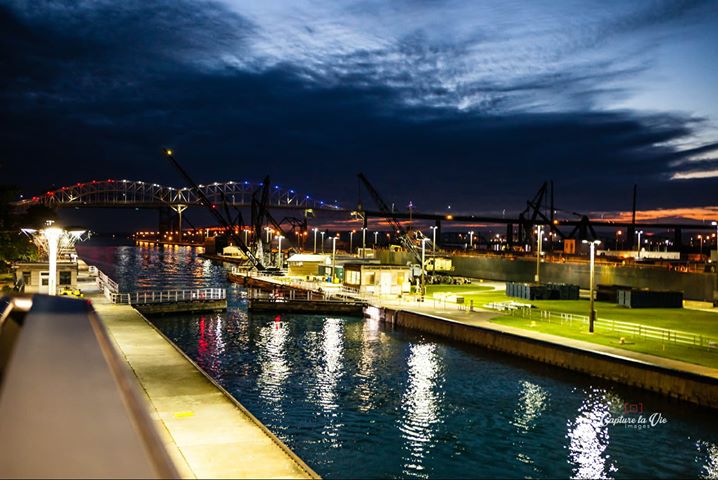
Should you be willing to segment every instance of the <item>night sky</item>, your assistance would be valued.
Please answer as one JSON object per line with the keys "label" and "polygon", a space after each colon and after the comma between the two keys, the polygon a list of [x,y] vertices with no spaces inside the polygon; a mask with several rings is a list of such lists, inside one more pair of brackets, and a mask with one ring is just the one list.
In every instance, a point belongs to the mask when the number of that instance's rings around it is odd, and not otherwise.
{"label": "night sky", "polygon": [[411,200],[418,210],[487,212],[520,211],[545,179],[555,181],[557,206],[572,211],[610,212],[630,210],[632,185],[638,182],[640,209],[681,209],[682,215],[699,219],[718,212],[718,1],[681,1],[379,1],[295,0],[283,1],[3,1],[0,6],[1,116],[0,143],[1,183],[16,183],[28,195],[94,178],[132,179],[183,186],[160,152],[167,145],[198,181],[259,180],[268,173],[274,181],[317,197],[353,205],[358,200],[356,173],[363,170],[390,202],[404,206]]}

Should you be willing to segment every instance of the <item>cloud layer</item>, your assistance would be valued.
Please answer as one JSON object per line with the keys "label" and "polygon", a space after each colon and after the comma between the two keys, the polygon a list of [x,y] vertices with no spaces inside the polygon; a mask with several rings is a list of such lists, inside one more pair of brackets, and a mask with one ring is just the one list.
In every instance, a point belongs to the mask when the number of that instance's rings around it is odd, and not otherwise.
{"label": "cloud layer", "polygon": [[[3,115],[10,120],[0,135],[5,150],[2,160],[11,177],[29,189],[99,177],[128,177],[176,184],[176,180],[157,152],[163,145],[172,145],[198,180],[258,179],[266,173],[322,197],[352,202],[358,197],[354,172],[365,171],[398,204],[412,199],[422,210],[442,209],[448,204],[470,211],[519,210],[543,180],[555,180],[558,200],[577,211],[627,208],[632,184],[638,182],[648,207],[675,207],[714,204],[718,172],[716,144],[680,148],[710,126],[710,120],[689,112],[643,112],[610,108],[637,88],[636,80],[650,70],[657,47],[705,20],[716,5],[709,2],[632,2],[607,8],[604,2],[335,2],[325,1],[259,2],[179,2],[45,2],[26,7],[22,1],[0,9]],[[25,174],[28,160],[41,168],[30,178]]]}

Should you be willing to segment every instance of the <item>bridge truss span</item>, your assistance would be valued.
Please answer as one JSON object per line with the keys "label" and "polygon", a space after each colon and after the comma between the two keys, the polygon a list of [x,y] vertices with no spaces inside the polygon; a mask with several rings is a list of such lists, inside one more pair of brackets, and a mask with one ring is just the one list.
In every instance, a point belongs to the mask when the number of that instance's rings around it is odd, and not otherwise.
{"label": "bridge truss span", "polygon": [[[201,204],[199,192],[193,188],[178,188],[140,181],[106,179],[83,182],[49,191],[42,195],[33,197],[16,203],[19,207],[28,207],[34,205],[43,205],[54,208],[63,207],[89,207],[152,208],[181,205],[193,206]],[[197,185],[199,189],[214,205],[221,205],[225,201],[230,205],[238,207],[250,206],[252,202],[252,194],[263,185],[258,182],[240,181],[228,181]],[[273,208],[329,210],[330,211],[347,211],[336,203],[325,202],[289,189],[273,186],[270,193],[268,207]]]}

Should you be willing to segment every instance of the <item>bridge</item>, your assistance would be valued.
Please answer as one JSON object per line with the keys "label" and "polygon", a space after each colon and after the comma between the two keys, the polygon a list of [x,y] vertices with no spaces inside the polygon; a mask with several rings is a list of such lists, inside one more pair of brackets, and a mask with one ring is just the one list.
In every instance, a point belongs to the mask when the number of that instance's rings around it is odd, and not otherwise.
{"label": "bridge", "polygon": [[[22,208],[34,205],[42,205],[53,208],[95,207],[100,208],[156,208],[186,206],[201,206],[200,193],[193,188],[179,188],[141,181],[108,179],[82,182],[52,190],[38,196],[16,202],[15,205]],[[234,207],[244,207],[251,206],[253,192],[262,186],[262,182],[236,181],[227,181],[198,185],[201,191],[214,205],[221,205],[225,202]],[[304,194],[300,194],[294,190],[275,185],[271,190],[267,207],[285,209],[307,209],[331,211],[348,211],[336,202],[326,202]]]}

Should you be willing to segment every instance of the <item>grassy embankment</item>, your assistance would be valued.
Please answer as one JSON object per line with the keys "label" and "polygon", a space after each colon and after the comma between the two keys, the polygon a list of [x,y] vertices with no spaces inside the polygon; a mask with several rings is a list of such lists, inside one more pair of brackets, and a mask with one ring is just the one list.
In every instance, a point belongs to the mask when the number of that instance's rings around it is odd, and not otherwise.
{"label": "grassy embankment", "polygon": [[[513,300],[523,303],[531,303],[534,307],[531,318],[507,315],[498,315],[491,321],[501,324],[595,343],[718,368],[718,345],[714,348],[703,348],[638,337],[599,328],[592,334],[588,332],[586,325],[580,322],[564,323],[548,323],[540,318],[540,310],[581,315],[588,315],[589,300],[568,300],[564,301],[548,300],[528,301],[507,297],[503,291],[496,291],[477,283],[470,285],[435,285],[427,286],[427,298],[432,299],[434,294],[450,293],[463,296],[467,305],[473,300],[474,306],[480,308],[491,302],[503,302]],[[596,302],[595,306],[598,318],[651,326],[711,337],[718,340],[718,312],[714,312],[686,309],[630,309],[606,302]]]}

